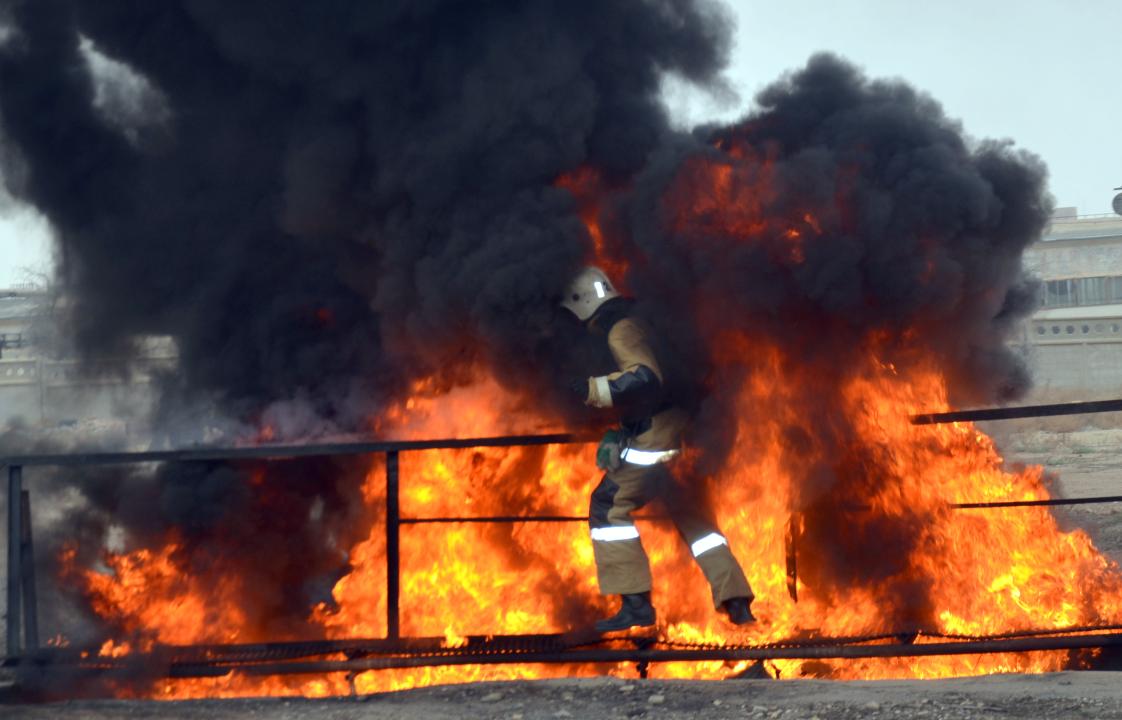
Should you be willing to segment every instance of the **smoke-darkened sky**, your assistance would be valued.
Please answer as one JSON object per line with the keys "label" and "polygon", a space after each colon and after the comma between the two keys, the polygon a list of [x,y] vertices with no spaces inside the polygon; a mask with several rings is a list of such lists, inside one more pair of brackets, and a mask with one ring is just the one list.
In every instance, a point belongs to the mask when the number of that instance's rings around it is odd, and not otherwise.
{"label": "smoke-darkened sky", "polygon": [[[0,128],[18,162],[9,166],[17,193],[49,215],[65,250],[59,276],[71,298],[68,334],[82,356],[125,362],[137,337],[168,334],[178,342],[178,371],[166,377],[160,405],[189,421],[204,402],[247,427],[270,425],[282,440],[370,428],[370,420],[422,380],[444,390],[486,375],[551,416],[588,417],[569,387],[603,371],[579,355],[587,335],[558,302],[571,276],[593,256],[594,237],[581,214],[592,198],[607,259],[628,268],[622,280],[664,351],[665,401],[693,412],[690,441],[711,475],[727,460],[741,422],[740,392],[772,355],[790,369],[790,406],[816,409],[787,428],[833,464],[827,473],[807,473],[802,491],[812,497],[867,476],[891,483],[892,474],[869,470],[845,397],[846,381],[871,375],[938,371],[964,401],[989,402],[1016,397],[1029,386],[1025,366],[1004,342],[1010,328],[1030,311],[1036,287],[1021,269],[1021,252],[1039,237],[1050,210],[1040,160],[1011,143],[973,140],[931,95],[900,79],[881,80],[833,53],[791,59],[796,71],[765,87],[746,118],[689,132],[675,123],[662,99],[666,74],[717,98],[760,83],[726,76],[733,40],[728,9],[709,0],[529,0],[471,5],[445,0],[337,4],[331,14],[300,0],[90,3],[83,0],[0,0],[18,30],[0,54]],[[207,527],[237,516],[238,497],[227,494],[186,513]],[[179,510],[178,491],[198,480],[171,467],[157,482],[160,507]],[[222,471],[203,470],[204,479],[229,488]],[[758,30],[746,21],[738,37],[743,48]],[[278,429],[270,419],[283,412],[291,423]]]}
{"label": "smoke-darkened sky", "polygon": [[[5,1],[0,10],[13,28],[0,55],[0,130],[12,192],[48,215],[60,238],[60,278],[73,300],[68,334],[83,357],[126,358],[136,337],[169,334],[179,343],[179,369],[164,398],[212,404],[250,424],[276,403],[296,401],[314,415],[351,430],[421,377],[449,387],[480,367],[518,393],[556,393],[567,370],[557,300],[570,275],[589,259],[592,243],[563,175],[587,169],[600,178],[609,244],[628,258],[630,286],[658,305],[677,342],[737,302],[736,324],[748,334],[766,318],[777,327],[843,327],[840,343],[853,347],[870,331],[904,337],[909,329],[938,322],[956,329],[920,342],[975,399],[1015,396],[1025,388],[1025,375],[1002,345],[1004,327],[1029,310],[1019,250],[1037,238],[1046,210],[1039,162],[1006,145],[978,144],[931,96],[902,80],[881,81],[836,55],[819,55],[755,97],[756,106],[727,132],[677,129],[663,100],[665,78],[715,98],[736,95],[728,69],[734,37],[730,8],[715,1],[502,3],[467,12],[456,3],[342,6],[327,15],[296,2],[91,5],[73,0]],[[771,245],[807,213],[817,216],[815,251],[795,269]],[[710,211],[672,218],[680,199],[707,192],[708,169],[719,165],[734,175],[731,192]],[[690,378],[707,378],[716,340],[705,336],[705,353],[692,352]],[[710,268],[710,249],[723,246],[732,262]],[[743,49],[756,25],[746,21],[738,36]],[[796,336],[787,351],[805,356]],[[714,145],[733,155],[708,158]]]}
{"label": "smoke-darkened sky", "polygon": [[[1081,213],[1109,213],[1113,187],[1122,185],[1122,146],[1117,141],[1117,119],[1122,112],[1116,86],[1115,30],[1122,25],[1122,5],[1110,0],[1087,0],[1077,3],[1020,3],[1004,0],[979,4],[961,0],[917,5],[883,0],[864,0],[842,6],[822,0],[795,0],[783,3],[742,0],[730,4],[738,23],[728,76],[738,98],[718,98],[672,86],[667,94],[668,108],[678,124],[690,124],[719,117],[728,121],[750,106],[754,93],[783,72],[800,65],[816,50],[832,50],[864,67],[871,75],[903,78],[941,100],[950,116],[961,118],[968,133],[988,137],[1009,137],[1043,157],[1050,170],[1049,186],[1059,206],[1076,206]],[[0,199],[0,288],[26,280],[26,267],[45,272],[51,264],[46,224],[31,210]]]}

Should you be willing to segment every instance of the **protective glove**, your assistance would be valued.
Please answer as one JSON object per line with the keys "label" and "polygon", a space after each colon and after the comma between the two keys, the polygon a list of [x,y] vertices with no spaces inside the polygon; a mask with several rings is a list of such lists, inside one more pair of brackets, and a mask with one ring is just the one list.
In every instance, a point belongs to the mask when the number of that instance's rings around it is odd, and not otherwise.
{"label": "protective glove", "polygon": [[572,395],[578,398],[587,405],[589,393],[589,387],[587,379],[581,378],[571,380],[568,384],[568,389]]}
{"label": "protective glove", "polygon": [[607,472],[615,471],[622,465],[621,455],[624,437],[619,430],[609,430],[603,437],[597,449],[596,460],[597,467]]}

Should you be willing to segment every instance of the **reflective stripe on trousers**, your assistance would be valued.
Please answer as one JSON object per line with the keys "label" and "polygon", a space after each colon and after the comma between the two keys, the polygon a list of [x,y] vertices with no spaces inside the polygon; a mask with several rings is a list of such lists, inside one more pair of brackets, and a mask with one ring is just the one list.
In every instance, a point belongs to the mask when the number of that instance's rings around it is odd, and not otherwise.
{"label": "reflective stripe on trousers", "polygon": [[592,541],[610,542],[638,539],[639,533],[636,526],[612,526],[591,528],[590,533]]}
{"label": "reflective stripe on trousers", "polygon": [[678,455],[678,449],[668,450],[648,451],[631,448],[627,448],[620,455],[621,460],[636,465],[648,466],[667,461]]}
{"label": "reflective stripe on trousers", "polygon": [[696,558],[709,551],[721,546],[727,546],[727,539],[719,533],[713,532],[691,543],[691,551],[694,557]]}

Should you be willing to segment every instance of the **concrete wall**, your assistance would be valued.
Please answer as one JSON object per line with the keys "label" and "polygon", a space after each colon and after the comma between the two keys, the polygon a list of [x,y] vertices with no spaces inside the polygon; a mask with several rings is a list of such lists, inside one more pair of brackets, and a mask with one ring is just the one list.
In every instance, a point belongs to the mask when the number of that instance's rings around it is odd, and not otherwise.
{"label": "concrete wall", "polygon": [[1025,265],[1033,273],[1045,279],[1058,279],[1122,274],[1122,243],[1118,237],[1072,241],[1050,241],[1033,245],[1025,254]]}
{"label": "concrete wall", "polygon": [[143,368],[128,379],[106,376],[99,378],[80,375],[75,362],[60,362],[32,359],[28,360],[0,360],[0,425],[19,419],[32,424],[51,424],[94,418],[122,418],[143,416],[154,400],[150,376]]}
{"label": "concrete wall", "polygon": [[1122,343],[1099,343],[1095,344],[1041,345],[1029,346],[1026,355],[1035,380],[1034,392],[1069,391],[1073,393],[1086,394],[1088,398],[1106,398],[1122,397]]}

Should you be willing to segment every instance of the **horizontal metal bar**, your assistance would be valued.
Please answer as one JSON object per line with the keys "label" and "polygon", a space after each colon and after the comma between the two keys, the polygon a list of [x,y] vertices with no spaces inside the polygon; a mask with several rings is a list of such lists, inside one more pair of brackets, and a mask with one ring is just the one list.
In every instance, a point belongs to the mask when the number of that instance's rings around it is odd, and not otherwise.
{"label": "horizontal metal bar", "polygon": [[403,518],[398,521],[401,525],[439,523],[499,523],[542,522],[549,523],[588,522],[588,516],[488,516],[484,517],[438,517],[416,518]]}
{"label": "horizontal metal bar", "polygon": [[565,433],[559,434],[499,436],[472,438],[453,438],[426,440],[370,441],[296,445],[260,445],[240,447],[197,448],[163,451],[125,452],[100,452],[14,456],[0,457],[0,465],[47,466],[66,466],[226,460],[265,459],[373,454],[386,452],[485,447],[505,447],[587,443],[596,441],[594,437]]}
{"label": "horizontal metal bar", "polygon": [[1122,502],[1122,496],[1102,496],[1098,497],[1068,498],[1057,498],[1042,500],[1008,501],[1002,501],[952,504],[951,507],[957,509],[973,509],[1040,506],[1055,506]]}
{"label": "horizontal metal bar", "polygon": [[[401,525],[474,523],[478,524],[495,523],[583,523],[588,521],[588,516],[530,516],[515,515],[511,516],[454,516],[402,518],[398,521]],[[975,509],[1044,506],[1058,506],[1122,502],[1122,495],[1078,498],[1057,498],[1042,500],[978,502],[970,503],[953,503],[948,506],[954,509]],[[658,522],[670,521],[669,515],[633,515],[632,519],[639,521]],[[867,505],[848,504],[841,508],[848,512],[870,512],[872,507]]]}
{"label": "horizontal metal bar", "polygon": [[478,664],[522,664],[543,663],[556,664],[640,662],[718,661],[793,659],[847,659],[913,657],[1067,650],[1122,646],[1122,633],[1075,636],[925,643],[898,643],[867,645],[739,648],[671,649],[588,649],[500,654],[490,653],[469,653],[440,656],[411,656],[373,657],[335,660],[230,664],[217,667],[204,663],[172,664],[168,670],[169,677],[179,678],[215,676],[232,671],[254,676],[346,672],[425,666]]}
{"label": "horizontal metal bar", "polygon": [[972,421],[995,420],[1035,417],[1040,417],[1122,411],[1122,399],[1113,400],[1052,404],[999,408],[994,408],[919,414],[913,416],[911,420],[913,424],[920,425]]}
{"label": "horizontal metal bar", "polygon": [[915,646],[917,638],[926,638],[936,642],[920,642],[923,648],[941,643],[956,647],[974,647],[978,644],[1012,640],[1032,640],[1098,636],[1122,637],[1122,624],[1108,624],[1025,630],[991,635],[976,636],[940,633],[936,631],[905,631],[863,635],[791,639],[763,645],[702,646],[686,647],[645,636],[606,637],[589,629],[563,633],[520,635],[471,635],[464,638],[462,643],[450,648],[443,636],[387,638],[365,638],[237,644],[188,645],[159,645],[146,653],[116,657],[100,657],[96,647],[39,648],[23,655],[5,658],[0,665],[9,668],[70,668],[83,671],[106,671],[175,666],[210,667],[220,674],[233,667],[342,654],[350,658],[388,658],[418,656],[502,656],[514,663],[532,653],[569,653],[582,649],[618,650],[620,643],[638,643],[635,648],[658,649],[688,652],[717,651],[723,653],[746,651],[787,654],[804,651],[819,656],[829,648],[870,647],[894,639],[899,646]]}
{"label": "horizontal metal bar", "polygon": [[[588,516],[544,516],[492,516],[403,518],[399,520],[399,524],[457,523],[511,523],[534,522],[559,523],[574,522],[588,522]],[[669,516],[659,515],[632,515],[632,519],[642,521],[660,522],[669,520]]]}

